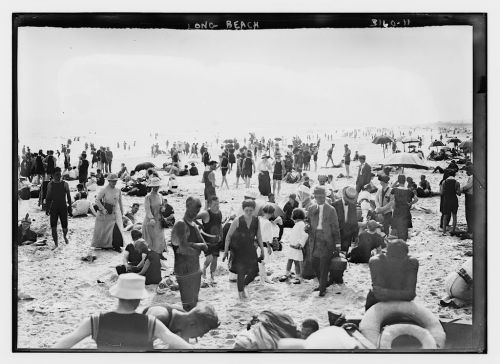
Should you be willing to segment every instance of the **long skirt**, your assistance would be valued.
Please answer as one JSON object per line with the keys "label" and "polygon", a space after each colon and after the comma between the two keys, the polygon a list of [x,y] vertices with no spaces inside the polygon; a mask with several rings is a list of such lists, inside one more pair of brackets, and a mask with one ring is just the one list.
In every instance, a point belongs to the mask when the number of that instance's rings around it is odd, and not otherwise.
{"label": "long skirt", "polygon": [[268,196],[271,192],[270,177],[269,172],[260,172],[258,176],[258,184],[259,192],[264,196]]}
{"label": "long skirt", "polygon": [[149,221],[144,220],[142,227],[143,238],[146,242],[148,244],[148,248],[152,250],[161,255],[166,248],[166,242],[163,229],[159,221],[156,221],[154,225],[149,225]]}
{"label": "long skirt", "polygon": [[316,276],[312,265],[312,258],[310,253],[309,242],[306,242],[306,243],[303,249],[303,260],[302,273],[302,277],[305,279],[312,279]]}
{"label": "long skirt", "polygon": [[102,248],[116,248],[124,246],[123,223],[119,206],[115,206],[115,211],[111,214],[104,215],[99,212],[96,217],[92,243],[91,247]]}
{"label": "long skirt", "polygon": [[199,292],[201,285],[201,278],[202,274],[201,269],[192,273],[183,275],[176,275],[176,279],[178,283],[182,303],[184,310],[189,311],[197,305]]}

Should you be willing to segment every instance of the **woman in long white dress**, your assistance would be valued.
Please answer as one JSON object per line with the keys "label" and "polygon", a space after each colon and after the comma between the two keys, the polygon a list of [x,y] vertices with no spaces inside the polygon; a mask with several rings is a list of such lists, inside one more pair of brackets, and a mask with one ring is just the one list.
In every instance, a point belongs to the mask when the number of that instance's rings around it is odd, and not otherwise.
{"label": "woman in long white dress", "polygon": [[163,198],[158,192],[159,188],[161,185],[161,180],[157,177],[151,177],[148,186],[152,188],[151,192],[145,197],[145,217],[142,228],[143,237],[147,244],[148,248],[156,252],[161,256],[163,251],[166,249],[166,242],[162,225],[161,224],[161,218],[162,218],[160,210],[163,204]]}
{"label": "woman in long white dress", "polygon": [[92,243],[92,247],[98,248],[113,249],[120,252],[124,242],[123,229],[123,207],[122,203],[121,192],[116,186],[118,179],[117,174],[110,174],[108,177],[108,185],[100,190],[96,197],[96,203],[98,207]]}

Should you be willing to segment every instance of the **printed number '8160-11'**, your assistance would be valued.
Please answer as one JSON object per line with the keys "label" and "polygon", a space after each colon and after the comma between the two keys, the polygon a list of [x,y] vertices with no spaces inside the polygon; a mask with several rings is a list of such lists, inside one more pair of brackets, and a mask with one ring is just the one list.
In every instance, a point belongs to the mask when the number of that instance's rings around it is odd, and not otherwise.
{"label": "printed number '8160-11'", "polygon": [[385,28],[390,27],[405,27],[410,25],[410,19],[394,19],[390,20],[382,19],[378,19],[372,18],[371,21],[371,27],[381,27]]}

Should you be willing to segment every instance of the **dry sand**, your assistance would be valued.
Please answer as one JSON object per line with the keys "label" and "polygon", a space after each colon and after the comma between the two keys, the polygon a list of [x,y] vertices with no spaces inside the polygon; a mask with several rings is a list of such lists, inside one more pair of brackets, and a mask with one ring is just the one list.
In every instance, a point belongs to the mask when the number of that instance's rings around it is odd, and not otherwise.
{"label": "dry sand", "polygon": [[[18,348],[49,348],[62,336],[72,331],[82,319],[92,314],[113,309],[117,301],[107,293],[109,288],[117,278],[114,267],[121,263],[121,255],[111,251],[94,250],[90,248],[95,218],[69,218],[69,245],[60,243],[61,247],[54,252],[48,247],[21,246],[18,252],[18,291],[31,296],[34,300],[18,300]],[[212,303],[217,310],[221,324],[219,328],[210,332],[196,342],[192,341],[195,348],[228,349],[232,347],[236,335],[244,329],[251,316],[263,310],[276,310],[288,313],[298,325],[306,318],[315,318],[322,327],[328,325],[327,310],[344,312],[349,317],[361,317],[364,312],[365,299],[371,283],[367,264],[350,264],[344,276],[345,284],[332,286],[327,289],[327,295],[322,298],[311,291],[316,285],[316,280],[306,281],[298,286],[278,282],[262,286],[258,279],[248,287],[250,299],[243,303],[238,300],[235,284],[228,281],[227,263],[219,263],[216,278],[217,285],[200,289],[200,300]],[[439,231],[439,197],[420,199],[412,213],[414,229],[410,230],[410,254],[418,258],[420,263],[418,278],[416,302],[421,303],[441,318],[460,318],[466,320],[472,320],[471,308],[459,309],[444,308],[439,306],[439,299],[445,294],[443,282],[447,275],[462,265],[466,258],[464,253],[472,251],[472,241],[449,236],[443,237]],[[185,198],[189,195],[203,197],[203,186],[200,182],[202,176],[192,177],[178,177],[179,193],[168,197],[169,203],[174,207],[176,219],[183,218]],[[224,190],[217,192],[221,200],[221,209],[224,217],[229,214],[231,207],[237,212],[243,197],[244,188],[235,189],[235,170],[229,176],[230,191]],[[52,241],[48,219],[39,209],[36,198],[29,201],[29,213],[34,220],[32,227],[35,231],[45,233],[51,247]],[[147,288],[151,295],[141,302],[140,309],[153,303],[180,304],[180,296],[178,292],[169,291],[162,295],[156,295],[156,284]],[[282,252],[273,252],[271,266],[272,278],[281,276],[284,272],[286,260]],[[295,192],[299,185],[283,183],[281,195],[277,197],[277,202],[283,207],[289,193]],[[140,201],[139,222],[144,218],[143,198],[123,196],[124,207]],[[458,226],[465,229],[464,199],[462,195],[459,199]],[[318,173],[310,172],[311,179],[316,180],[317,175],[330,173],[336,176],[344,169],[318,168]],[[442,176],[425,171],[427,177],[435,191]],[[135,157],[131,153],[125,160],[130,169],[137,162],[151,159]],[[172,271],[174,258],[170,248],[164,275]],[[353,184],[355,180],[342,178],[334,180],[339,189],[348,184]],[[96,348],[92,339],[86,339],[75,348]],[[405,174],[413,177],[417,182],[422,171],[406,169]],[[98,257],[93,263],[83,262],[80,258],[90,253]],[[457,178],[462,184],[466,181],[465,172],[460,172]],[[351,163],[351,174],[357,170],[358,163]],[[319,154],[320,162],[324,163],[324,150]],[[256,175],[252,182],[253,188],[257,188]],[[116,171],[121,160],[115,157]],[[74,190],[77,182],[70,182],[70,187]],[[431,213],[423,212],[421,208],[431,209]],[[126,233],[127,244],[130,240],[130,234]],[[169,242],[170,232],[165,231]],[[95,192],[88,198],[93,200]],[[60,242],[62,234],[59,226]],[[220,182],[219,172],[216,179]],[[200,265],[204,258],[202,253]]]}

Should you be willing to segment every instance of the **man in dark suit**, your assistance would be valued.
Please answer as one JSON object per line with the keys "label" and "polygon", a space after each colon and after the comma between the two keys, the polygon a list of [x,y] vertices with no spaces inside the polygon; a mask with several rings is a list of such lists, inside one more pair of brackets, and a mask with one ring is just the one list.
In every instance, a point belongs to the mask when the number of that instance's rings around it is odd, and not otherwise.
{"label": "man in dark suit", "polygon": [[359,158],[360,163],[361,163],[359,167],[358,174],[356,182],[356,189],[357,193],[359,193],[365,185],[370,183],[372,177],[372,173],[371,166],[367,163],[366,162],[366,156],[364,155],[360,155]]}
{"label": "man in dark suit", "polygon": [[356,237],[359,230],[358,226],[357,209],[356,211],[357,194],[354,187],[346,186],[342,191],[342,198],[335,201],[333,205],[337,213],[341,239],[341,249],[343,252],[347,252],[352,242]]}
{"label": "man in dark suit", "polygon": [[315,274],[319,281],[319,286],[313,290],[319,292],[320,297],[325,296],[329,271],[329,267],[334,251],[337,250],[340,243],[340,234],[336,210],[331,206],[325,203],[326,197],[326,192],[325,188],[321,186],[317,186],[314,191],[315,202],[308,209],[308,217],[310,226],[309,231],[309,245],[311,261]]}

